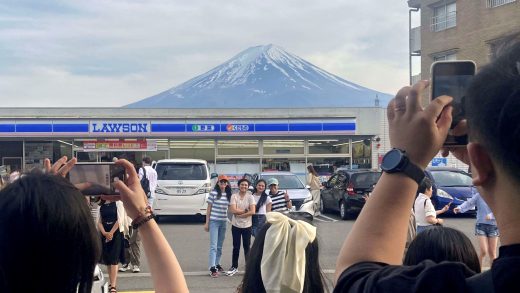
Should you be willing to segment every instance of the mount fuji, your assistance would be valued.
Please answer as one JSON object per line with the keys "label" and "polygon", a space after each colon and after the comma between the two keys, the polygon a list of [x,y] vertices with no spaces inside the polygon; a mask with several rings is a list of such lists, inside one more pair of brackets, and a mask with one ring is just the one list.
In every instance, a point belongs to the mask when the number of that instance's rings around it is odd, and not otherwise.
{"label": "mount fuji", "polygon": [[205,73],[166,91],[125,106],[129,108],[278,108],[364,107],[371,107],[379,105],[386,106],[392,96],[353,83],[325,71],[277,46],[271,45],[250,47],[221,65]]}

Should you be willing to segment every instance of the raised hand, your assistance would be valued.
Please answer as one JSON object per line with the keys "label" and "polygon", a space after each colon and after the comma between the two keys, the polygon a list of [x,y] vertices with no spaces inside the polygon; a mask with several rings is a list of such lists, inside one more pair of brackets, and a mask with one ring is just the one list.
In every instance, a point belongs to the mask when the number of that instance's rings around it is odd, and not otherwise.
{"label": "raised hand", "polygon": [[433,100],[427,107],[423,109],[419,100],[423,92],[429,85],[429,81],[420,81],[412,87],[405,87],[400,90],[395,97],[389,104],[387,110],[391,146],[406,151],[411,161],[419,165],[420,167],[425,168],[431,160],[440,150],[449,130],[452,119],[450,102],[452,101],[452,97],[446,96],[441,96]]}

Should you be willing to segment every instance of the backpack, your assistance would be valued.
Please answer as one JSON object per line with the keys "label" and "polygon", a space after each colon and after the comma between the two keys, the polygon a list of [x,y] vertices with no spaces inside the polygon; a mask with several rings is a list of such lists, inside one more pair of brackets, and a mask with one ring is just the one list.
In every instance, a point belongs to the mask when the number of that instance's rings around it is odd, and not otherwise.
{"label": "backpack", "polygon": [[146,170],[144,166],[142,168],[143,172],[143,176],[141,180],[140,179],[140,183],[148,199],[149,198],[151,197],[150,184],[149,180],[147,177]]}

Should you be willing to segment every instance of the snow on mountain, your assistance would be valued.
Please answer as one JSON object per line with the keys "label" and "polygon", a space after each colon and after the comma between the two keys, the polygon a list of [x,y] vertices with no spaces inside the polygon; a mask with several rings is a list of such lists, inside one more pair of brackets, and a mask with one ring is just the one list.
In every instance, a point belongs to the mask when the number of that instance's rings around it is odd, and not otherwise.
{"label": "snow on mountain", "polygon": [[353,83],[325,71],[277,46],[269,45],[252,47],[245,50],[223,64],[207,72],[173,88],[153,96],[125,106],[131,108],[260,108],[303,108],[326,107],[373,107],[377,96],[381,106],[386,106],[391,97],[390,95],[372,90]]}

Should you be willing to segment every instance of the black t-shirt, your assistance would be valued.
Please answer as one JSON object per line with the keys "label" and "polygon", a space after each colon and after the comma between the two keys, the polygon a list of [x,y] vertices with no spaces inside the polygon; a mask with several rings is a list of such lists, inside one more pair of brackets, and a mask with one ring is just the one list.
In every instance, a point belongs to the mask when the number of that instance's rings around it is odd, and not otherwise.
{"label": "black t-shirt", "polygon": [[[354,265],[344,271],[338,279],[334,292],[436,292],[468,292],[466,278],[476,274],[460,262],[447,262],[435,263],[427,259],[416,266],[393,266],[382,263],[370,262],[362,262]],[[494,261],[491,269],[495,292],[520,292],[520,244],[500,247],[500,257]]]}

